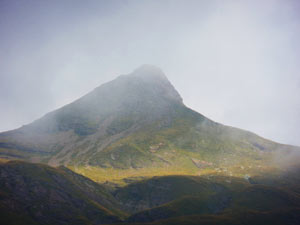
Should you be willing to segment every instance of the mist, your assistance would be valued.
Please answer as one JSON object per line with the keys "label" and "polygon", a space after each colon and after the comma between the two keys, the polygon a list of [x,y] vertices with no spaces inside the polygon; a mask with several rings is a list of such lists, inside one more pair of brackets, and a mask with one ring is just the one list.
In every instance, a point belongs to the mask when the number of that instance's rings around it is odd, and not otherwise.
{"label": "mist", "polygon": [[291,0],[244,1],[85,1],[17,1],[1,0],[0,5],[0,105],[0,131],[14,129],[41,117],[46,113],[74,101],[103,83],[111,80],[122,74],[127,74],[143,64],[152,64],[160,67],[180,94],[187,106],[220,123],[252,131],[268,139],[287,144],[300,145],[300,101],[299,48],[300,31],[299,2]]}

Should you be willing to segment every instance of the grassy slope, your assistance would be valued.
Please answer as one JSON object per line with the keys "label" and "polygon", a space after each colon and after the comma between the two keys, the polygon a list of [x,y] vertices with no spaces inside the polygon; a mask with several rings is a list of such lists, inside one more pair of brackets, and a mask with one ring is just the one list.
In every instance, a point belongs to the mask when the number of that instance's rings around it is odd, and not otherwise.
{"label": "grassy slope", "polygon": [[[197,113],[185,107],[179,107],[176,114],[171,123],[164,125],[160,124],[166,119],[157,122],[118,140],[108,146],[100,152],[91,151],[80,157],[74,159],[74,164],[69,165],[69,168],[98,182],[112,181],[121,183],[123,178],[139,176],[144,177],[171,175],[195,175],[212,174],[217,173],[221,175],[240,177],[244,177],[245,175],[254,176],[272,169],[278,167],[274,160],[274,158],[283,152],[286,154],[299,150],[297,147],[282,145],[264,139],[250,132],[245,131],[221,125],[209,120]],[[80,165],[80,160],[89,160],[88,165]]]}

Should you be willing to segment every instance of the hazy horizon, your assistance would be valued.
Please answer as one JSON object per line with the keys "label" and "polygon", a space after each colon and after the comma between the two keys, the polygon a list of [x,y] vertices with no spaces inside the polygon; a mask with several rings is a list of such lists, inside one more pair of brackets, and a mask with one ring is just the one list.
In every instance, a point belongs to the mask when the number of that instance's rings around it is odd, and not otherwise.
{"label": "hazy horizon", "polygon": [[299,2],[279,0],[257,1],[155,1],[12,1],[1,0],[0,5],[0,114],[1,118],[0,131],[14,129],[29,123],[45,114],[77,99],[100,85],[113,79],[122,74],[127,74],[143,64],[152,64],[161,68],[180,95],[187,106],[217,122],[247,130],[277,142],[300,146],[300,78],[299,49],[300,27]]}

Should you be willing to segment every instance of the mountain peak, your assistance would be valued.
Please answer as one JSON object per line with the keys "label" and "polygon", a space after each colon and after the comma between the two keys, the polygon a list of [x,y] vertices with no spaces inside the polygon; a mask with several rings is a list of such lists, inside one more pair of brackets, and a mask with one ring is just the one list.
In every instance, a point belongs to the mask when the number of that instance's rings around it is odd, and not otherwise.
{"label": "mountain peak", "polygon": [[163,73],[161,68],[158,67],[154,65],[148,64],[144,64],[140,66],[133,71],[136,72],[143,72],[158,73]]}
{"label": "mountain peak", "polygon": [[180,95],[176,90],[162,70],[158,67],[153,65],[145,64],[136,69],[131,73],[126,76],[130,81],[132,77],[133,78],[140,81],[139,86],[145,85],[144,86],[143,92],[146,92],[146,90],[150,93],[155,93],[155,95],[174,101],[181,104],[182,103],[182,99]]}
{"label": "mountain peak", "polygon": [[146,64],[145,64],[135,69],[131,75],[136,76],[147,78],[149,79],[150,78],[164,80],[168,80],[166,76],[162,70],[158,67],[154,65]]}

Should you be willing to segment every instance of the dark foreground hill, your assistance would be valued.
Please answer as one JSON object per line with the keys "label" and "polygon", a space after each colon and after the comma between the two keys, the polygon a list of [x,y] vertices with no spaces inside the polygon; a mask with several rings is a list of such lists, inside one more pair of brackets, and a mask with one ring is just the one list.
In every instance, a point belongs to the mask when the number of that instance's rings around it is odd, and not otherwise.
{"label": "dark foreground hill", "polygon": [[53,168],[46,165],[26,163],[24,162],[13,161],[5,163],[0,163],[0,224],[81,224],[99,224],[115,222],[119,221],[125,214],[117,209],[118,204],[108,191],[98,184],[82,176],[75,173],[64,167],[57,168]]}
{"label": "dark foreground hill", "polygon": [[[300,222],[300,198],[299,193],[293,191],[279,184],[267,185],[263,183],[259,183],[255,178],[251,181],[257,184],[250,184],[248,181],[235,178],[221,177],[180,177],[173,176],[169,177],[161,177],[130,185],[120,190],[116,196],[124,200],[129,197],[126,204],[130,204],[136,212],[127,219],[128,222],[135,223],[140,223],[162,221],[167,224],[180,224],[180,220],[182,224],[198,224],[189,220],[194,217],[205,224],[213,224],[217,222],[226,224],[227,219],[229,224],[241,224],[241,220],[248,224],[262,224],[267,221],[272,221],[276,224],[297,224],[296,221]],[[272,216],[282,216],[281,223],[273,219]],[[297,188],[300,187],[298,182]],[[185,217],[186,221],[183,223]],[[246,218],[241,217],[246,216]]]}
{"label": "dark foreground hill", "polygon": [[153,224],[185,224],[189,225],[200,224],[210,225],[215,224],[251,224],[272,225],[276,224],[295,225],[299,224],[300,218],[300,187],[299,170],[294,169],[275,177],[254,177],[250,180],[231,177],[217,176],[176,176],[156,177],[135,182],[125,186],[114,189],[109,189],[63,167],[53,168],[46,165],[27,163],[18,160],[0,164],[0,224],[10,225],[43,224],[139,224],[147,225]]}

